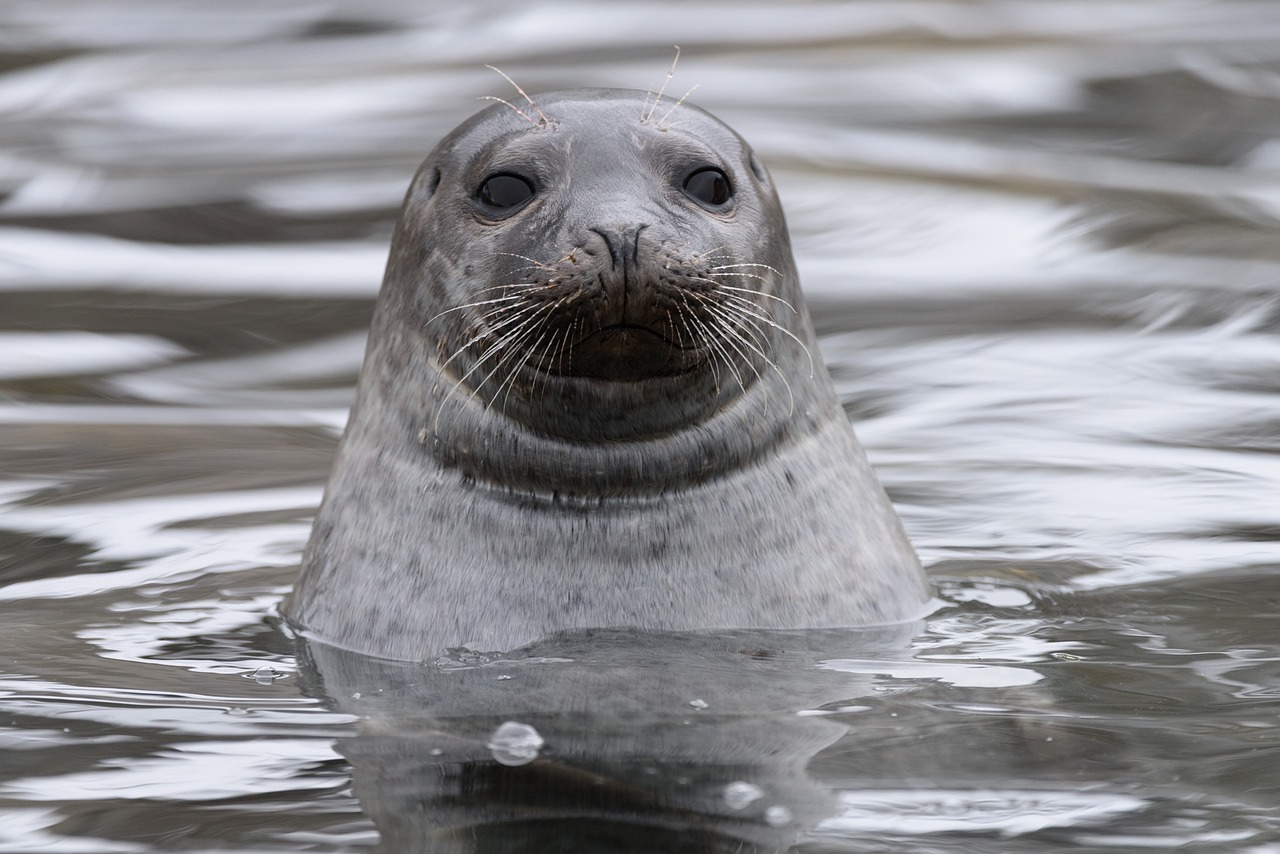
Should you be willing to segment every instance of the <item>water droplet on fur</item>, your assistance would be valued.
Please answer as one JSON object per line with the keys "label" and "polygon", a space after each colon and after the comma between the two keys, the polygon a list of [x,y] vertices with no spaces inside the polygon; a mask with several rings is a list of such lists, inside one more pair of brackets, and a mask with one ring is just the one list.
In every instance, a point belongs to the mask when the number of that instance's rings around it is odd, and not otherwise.
{"label": "water droplet on fur", "polygon": [[791,812],[787,807],[780,805],[774,805],[766,809],[764,815],[764,819],[766,823],[773,827],[782,827],[792,822],[793,816]]}

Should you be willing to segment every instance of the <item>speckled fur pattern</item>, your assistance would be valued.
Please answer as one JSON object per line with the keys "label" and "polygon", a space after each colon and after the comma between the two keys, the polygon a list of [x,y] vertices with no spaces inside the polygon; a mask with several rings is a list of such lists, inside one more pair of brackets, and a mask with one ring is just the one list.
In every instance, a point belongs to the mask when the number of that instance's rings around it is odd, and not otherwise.
{"label": "speckled fur pattern", "polygon": [[[694,106],[675,106],[666,125],[643,121],[645,92],[576,90],[537,98],[546,121],[532,122],[502,104],[485,110],[452,132],[425,161],[410,187],[393,243],[354,406],[286,615],[305,634],[345,648],[398,660],[431,660],[450,647],[506,651],[558,630],[628,626],[653,630],[834,627],[891,623],[920,615],[930,594],[917,558],[846,420],[821,361],[800,292],[781,207],[767,173],[733,130]],[[680,349],[650,376],[590,375],[595,352],[573,343],[582,326],[605,325],[623,293]],[[514,306],[526,292],[588,307],[562,321],[513,344],[488,328],[517,318],[482,304],[498,295]],[[507,170],[529,175],[535,199],[513,215],[495,220],[477,207],[476,189],[486,176]],[[680,194],[681,177],[708,163],[726,173],[735,191],[728,208],[710,211]],[[716,298],[747,306],[754,319],[749,333],[716,328]],[[681,263],[694,271],[671,284],[658,281]],[[608,235],[630,235],[625,264]],[[681,288],[704,289],[681,309]],[[710,270],[770,271],[749,276]]]}

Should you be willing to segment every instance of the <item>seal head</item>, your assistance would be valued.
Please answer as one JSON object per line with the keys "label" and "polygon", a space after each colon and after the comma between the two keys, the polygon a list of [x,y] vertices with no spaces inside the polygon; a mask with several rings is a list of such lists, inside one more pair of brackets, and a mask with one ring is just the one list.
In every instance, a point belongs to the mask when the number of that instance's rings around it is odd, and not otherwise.
{"label": "seal head", "polygon": [[630,626],[652,629],[791,628],[883,623],[916,616],[929,596],[918,561],[855,440],[820,361],[799,289],[782,211],[766,170],[736,132],[698,108],[622,90],[577,90],[540,96],[536,115],[496,104],[463,124],[442,141],[416,174],[398,224],[351,417],[287,613],[305,631],[338,645],[391,658],[432,659],[448,646],[506,650],[558,629]]}

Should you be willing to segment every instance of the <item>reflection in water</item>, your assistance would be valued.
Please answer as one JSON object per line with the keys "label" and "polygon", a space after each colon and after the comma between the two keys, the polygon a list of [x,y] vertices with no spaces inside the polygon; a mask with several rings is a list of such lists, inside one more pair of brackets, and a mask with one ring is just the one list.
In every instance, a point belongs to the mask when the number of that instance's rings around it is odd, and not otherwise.
{"label": "reflection in water", "polygon": [[[641,636],[621,632],[552,639],[491,662],[477,656],[420,666],[379,662],[312,642],[305,648],[303,672],[312,692],[323,692],[337,708],[366,718],[359,736],[342,740],[337,748],[352,765],[356,795],[377,826],[386,851],[782,851],[833,809],[833,796],[810,778],[805,769],[812,756],[839,739],[848,727],[822,716],[797,716],[789,709],[822,691],[802,657],[779,644],[804,640],[802,636]],[[496,732],[514,722],[533,729],[544,744],[532,761],[520,762],[493,744]],[[866,691],[866,677],[829,679],[824,700]],[[867,640],[896,641],[901,655],[903,630]]]}
{"label": "reflection in water", "polygon": [[[1202,854],[1271,854],[1280,844],[1277,737],[1280,445],[1280,240],[1280,7],[1276,3],[1085,0],[860,3],[520,2],[11,0],[0,4],[0,761],[0,851],[417,851],[428,836],[439,846],[564,850],[571,831],[639,849],[946,854],[1173,850]],[[674,88],[721,116],[752,142],[780,184],[802,279],[840,394],[946,605],[902,636],[787,635],[768,639],[579,637],[552,639],[516,660],[401,668],[311,647],[298,685],[289,641],[263,621],[291,580],[345,414],[394,215],[411,171],[439,136],[507,85],[482,65],[497,64],[530,89],[659,84],[675,44],[684,48]],[[546,742],[532,763],[502,766],[486,745],[505,720],[532,725]]]}
{"label": "reflection in water", "polygon": [[[710,634],[641,634],[625,631],[575,633],[552,637],[507,656],[457,650],[433,664],[416,665],[372,659],[314,642],[302,644],[301,673],[305,690],[336,709],[361,717],[359,733],[339,740],[336,748],[350,764],[362,810],[375,822],[385,851],[619,851],[760,852],[953,832],[1030,836],[1053,831],[1110,833],[1109,827],[1153,808],[1148,800],[1115,790],[1110,781],[1123,764],[1120,742],[1104,731],[1076,724],[1042,683],[1074,642],[1047,644],[1015,633],[1001,642],[988,633],[985,652],[953,654],[955,634],[975,631],[964,618],[943,618],[913,640],[921,625],[820,632],[741,632]],[[519,757],[495,741],[503,730],[529,740]],[[977,666],[974,659],[1010,662],[1012,666]]]}
{"label": "reflection in water", "polygon": [[[1068,740],[1046,750],[1043,729],[1012,717],[996,721],[984,739],[947,743],[917,732],[918,741],[886,751],[877,747],[913,726],[896,713],[868,714],[885,687],[877,675],[912,668],[910,640],[918,626],[813,633],[640,634],[620,631],[555,636],[508,656],[485,656],[460,650],[431,666],[374,660],[318,643],[304,644],[302,674],[307,691],[364,720],[359,735],[339,741],[338,750],[352,766],[356,794],[389,851],[598,851],[781,852],[813,832],[830,836],[866,824],[867,799],[886,785],[971,778],[978,766],[1024,777],[1080,750]],[[836,793],[809,771],[833,747],[836,754],[863,754],[865,759],[846,764],[844,785],[872,790],[839,803]],[[1073,823],[1134,807],[1110,801],[1057,820]],[[1022,808],[1005,806],[1005,814],[1035,813],[1051,824],[1056,811],[1027,807],[1037,796],[1024,793]],[[933,672],[964,684],[967,670],[940,663]],[[526,740],[520,755],[496,741],[501,734]],[[882,794],[895,809],[913,797],[890,789]],[[1035,672],[1015,668],[1011,685],[1037,681]],[[988,701],[1000,679],[982,673]],[[1023,702],[1036,703],[1037,694],[1023,690]],[[835,652],[852,658],[820,661]]]}

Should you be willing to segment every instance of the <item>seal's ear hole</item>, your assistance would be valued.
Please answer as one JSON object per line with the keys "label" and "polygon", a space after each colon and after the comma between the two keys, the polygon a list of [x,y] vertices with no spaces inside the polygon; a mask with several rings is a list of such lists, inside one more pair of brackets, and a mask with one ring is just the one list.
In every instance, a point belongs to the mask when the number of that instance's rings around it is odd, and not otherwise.
{"label": "seal's ear hole", "polygon": [[750,168],[757,179],[762,183],[768,184],[768,176],[762,163],[753,152],[750,156],[749,161]]}
{"label": "seal's ear hole", "polygon": [[511,213],[531,199],[535,192],[530,182],[516,175],[500,173],[489,177],[482,183],[477,194],[478,200],[493,212],[502,214]]}
{"label": "seal's ear hole", "polygon": [[683,187],[685,193],[692,198],[706,205],[714,207],[720,207],[728,203],[733,195],[732,187],[726,174],[717,168],[706,168],[694,172],[686,178]]}
{"label": "seal's ear hole", "polygon": [[441,173],[438,167],[427,174],[418,174],[411,185],[407,203],[416,205],[425,203],[432,199],[441,181]]}

